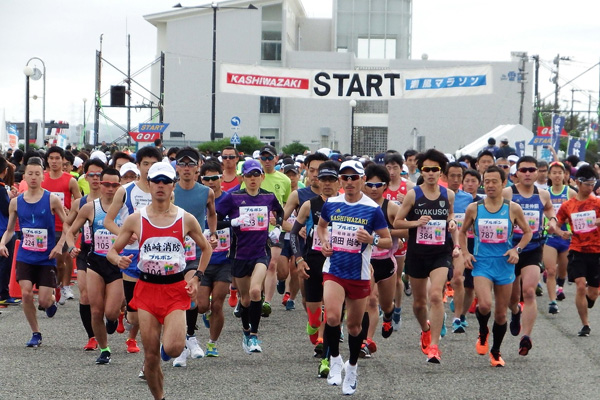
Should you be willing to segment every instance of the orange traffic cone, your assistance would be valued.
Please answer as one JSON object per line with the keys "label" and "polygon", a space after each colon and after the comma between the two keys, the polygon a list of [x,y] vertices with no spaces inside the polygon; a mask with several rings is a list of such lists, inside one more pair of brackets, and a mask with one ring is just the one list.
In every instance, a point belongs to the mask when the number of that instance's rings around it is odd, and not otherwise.
{"label": "orange traffic cone", "polygon": [[14,254],[12,262],[11,271],[11,275],[9,283],[9,297],[21,299],[22,297],[20,286],[16,280],[16,262],[18,250],[20,244],[20,240],[16,240],[15,243]]}

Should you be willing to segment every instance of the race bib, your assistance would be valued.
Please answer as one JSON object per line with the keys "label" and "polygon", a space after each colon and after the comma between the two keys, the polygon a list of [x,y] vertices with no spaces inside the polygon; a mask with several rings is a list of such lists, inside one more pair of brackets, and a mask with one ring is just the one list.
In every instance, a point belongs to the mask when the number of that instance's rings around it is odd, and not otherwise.
{"label": "race bib", "polygon": [[88,221],[86,221],[83,227],[83,235],[84,243],[87,244],[91,244],[92,242],[92,238],[90,226]]}
{"label": "race bib", "polygon": [[479,239],[481,243],[503,243],[507,242],[508,238],[508,220],[502,219],[480,218],[478,221],[478,225]]}
{"label": "race bib", "polygon": [[[457,229],[459,232],[464,223],[465,215],[465,213],[455,213],[454,216],[457,225]],[[474,238],[474,235],[473,226],[472,226],[468,229],[467,233],[467,237],[470,238]]]}
{"label": "race bib", "polygon": [[[297,218],[295,211],[294,211],[287,220],[287,222],[291,224],[292,228]],[[286,232],[284,236],[285,241],[290,239],[290,233],[288,232]]]}
{"label": "race bib", "polygon": [[48,247],[48,233],[47,229],[29,228],[21,228],[23,238],[22,243],[22,248],[26,250],[37,252],[43,252],[47,251]]}
{"label": "race bib", "polygon": [[94,251],[98,254],[103,254],[103,255],[107,254],[109,250],[115,242],[117,236],[113,234],[107,229],[99,229],[94,232]]}
{"label": "race bib", "polygon": [[[315,228],[313,228],[313,234],[312,249],[315,251],[321,251],[322,249],[322,243],[318,236],[318,235]],[[328,231],[330,238],[331,236],[331,226],[328,226]]]}
{"label": "race bib", "polygon": [[[523,210],[524,217],[533,233],[537,232],[539,230],[540,220],[540,216],[539,211],[533,210]],[[515,225],[514,229],[514,233],[523,234],[522,230],[519,226]]]}
{"label": "race bib", "polygon": [[248,225],[240,226],[241,231],[264,231],[268,229],[269,221],[268,210],[268,206],[255,206],[251,207],[239,207],[239,215],[250,215],[250,221]]}
{"label": "race bib", "polygon": [[[212,252],[222,252],[229,251],[231,243],[230,234],[230,230],[226,228],[227,229],[218,230],[216,231],[218,238],[218,242],[217,247]],[[210,241],[210,230],[206,229],[204,232],[205,237]]]}
{"label": "race bib", "polygon": [[361,243],[356,238],[357,231],[362,226],[357,225],[335,222],[332,223],[331,237],[332,249],[335,251],[339,251],[351,253],[360,253],[361,249]]}
{"label": "race bib", "polygon": [[64,208],[65,202],[65,194],[62,192],[51,192],[51,194],[56,196],[60,199],[61,203],[63,206]]}
{"label": "race bib", "polygon": [[590,210],[571,214],[572,228],[575,233],[582,233],[591,232],[597,229],[596,224],[596,214],[594,210]]}
{"label": "race bib", "polygon": [[140,263],[141,271],[147,273],[154,275],[169,275],[182,272],[185,267],[185,264],[181,265],[177,262],[178,257],[172,253],[167,253],[147,252],[149,253],[144,253],[143,258]]}
{"label": "race bib", "polygon": [[[196,244],[194,240],[190,237],[189,236],[185,236],[184,246],[185,252],[185,257],[186,261],[195,260],[196,258]],[[207,230],[209,234],[210,235],[210,231]],[[206,231],[204,232],[205,236],[206,236]],[[207,240],[209,240],[209,238],[207,235]]]}
{"label": "race bib", "polygon": [[417,244],[432,245],[445,245],[446,227],[446,220],[431,220],[425,225],[417,227],[417,235],[416,242]]}

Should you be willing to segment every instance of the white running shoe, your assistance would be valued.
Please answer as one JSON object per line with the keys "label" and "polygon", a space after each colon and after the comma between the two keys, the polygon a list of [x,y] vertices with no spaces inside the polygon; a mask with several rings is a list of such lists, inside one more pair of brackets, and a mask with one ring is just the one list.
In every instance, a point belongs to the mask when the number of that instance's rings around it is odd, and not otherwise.
{"label": "white running shoe", "polygon": [[67,299],[66,292],[65,288],[64,287],[60,287],[60,291],[61,295],[59,301],[58,299],[58,304],[63,305],[65,304]]}
{"label": "white running shoe", "polygon": [[186,348],[187,350],[188,348],[190,357],[196,359],[204,357],[204,352],[202,349],[199,345],[195,336],[187,336],[186,341]]}
{"label": "white running shoe", "polygon": [[328,384],[338,386],[342,385],[342,371],[344,366],[342,357],[339,355],[336,357],[330,357],[330,370],[327,379]]}
{"label": "white running shoe", "polygon": [[173,367],[186,367],[187,363],[187,359],[190,353],[187,347],[185,347],[181,354],[173,361]]}
{"label": "white running shoe", "polygon": [[63,287],[64,292],[61,294],[68,300],[72,300],[74,299],[74,295],[70,286],[65,286],[67,287]]}
{"label": "white running shoe", "polygon": [[345,375],[342,388],[342,393],[345,395],[351,395],[355,393],[357,386],[357,365],[351,366],[348,360],[344,366],[345,371]]}
{"label": "white running shoe", "polygon": [[260,345],[260,341],[258,340],[256,336],[250,336],[249,341],[249,351],[252,353],[261,353],[262,351],[262,349]]}

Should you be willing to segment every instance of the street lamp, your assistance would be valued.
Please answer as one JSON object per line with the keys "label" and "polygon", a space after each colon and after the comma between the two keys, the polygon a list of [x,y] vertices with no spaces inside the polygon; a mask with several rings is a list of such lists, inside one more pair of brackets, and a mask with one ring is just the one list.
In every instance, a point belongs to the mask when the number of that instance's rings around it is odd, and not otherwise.
{"label": "street lamp", "polygon": [[32,69],[32,75],[28,75],[34,80],[39,80],[41,76],[43,79],[43,88],[42,111],[42,120],[41,125],[42,135],[45,135],[45,115],[46,93],[46,70],[45,63],[40,58],[36,57],[31,57],[25,66],[29,66],[29,63],[33,60],[39,61],[42,65],[42,72],[34,65]]}
{"label": "street lamp", "polygon": [[85,142],[86,124],[86,106],[87,98],[83,98],[83,128],[81,137],[80,142],[80,148],[83,148],[83,143]]}
{"label": "street lamp", "polygon": [[212,84],[211,95],[211,123],[210,140],[215,141],[215,130],[216,108],[216,34],[217,12],[220,9],[226,9],[257,10],[257,7],[251,4],[246,7],[232,7],[224,6],[220,7],[217,3],[213,2],[212,5],[184,7],[179,3],[172,7],[176,8],[189,9],[201,8],[207,9],[212,7],[213,13],[213,24],[212,47],[212,73],[211,80]]}
{"label": "street lamp", "polygon": [[349,100],[349,104],[351,108],[351,150],[350,148],[351,155],[355,155],[355,151],[354,153],[355,148],[354,119],[354,115],[355,109],[357,105],[357,101],[353,99]]}
{"label": "street lamp", "polygon": [[24,135],[24,141],[25,139],[24,148],[26,154],[29,149],[29,133],[30,129],[29,116],[29,101],[30,103],[29,96],[30,98],[29,90],[30,84],[29,86],[30,77],[34,74],[33,67],[25,66],[23,70],[26,77],[26,85],[25,94],[26,98],[25,107]]}

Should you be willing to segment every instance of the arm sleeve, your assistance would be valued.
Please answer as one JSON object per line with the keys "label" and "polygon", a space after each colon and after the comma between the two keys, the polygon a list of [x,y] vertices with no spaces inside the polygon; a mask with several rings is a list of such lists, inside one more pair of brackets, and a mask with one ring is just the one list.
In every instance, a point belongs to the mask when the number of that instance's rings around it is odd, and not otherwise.
{"label": "arm sleeve", "polygon": [[297,220],[295,222],[292,229],[290,233],[290,244],[295,257],[300,257],[302,256],[300,243],[299,240],[299,235],[298,235],[300,231],[304,224],[300,224]]}

